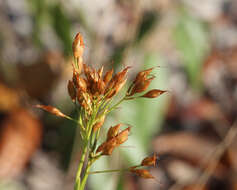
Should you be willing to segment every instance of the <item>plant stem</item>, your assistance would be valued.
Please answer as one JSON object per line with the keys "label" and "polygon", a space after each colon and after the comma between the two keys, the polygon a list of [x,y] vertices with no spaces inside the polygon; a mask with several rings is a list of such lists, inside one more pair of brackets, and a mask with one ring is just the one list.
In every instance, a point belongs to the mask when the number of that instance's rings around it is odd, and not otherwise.
{"label": "plant stem", "polygon": [[91,167],[92,164],[90,163],[88,163],[85,173],[84,178],[83,176],[82,183],[81,182],[80,186],[79,190],[84,190],[89,174],[89,171]]}
{"label": "plant stem", "polygon": [[87,151],[87,142],[86,145],[84,145],[82,154],[78,168],[77,174],[76,177],[76,181],[75,185],[74,190],[78,190],[78,188],[82,185],[80,184],[81,180],[80,178],[82,170],[82,169],[85,159]]}
{"label": "plant stem", "polygon": [[114,170],[110,170],[98,171],[89,172],[89,174],[93,174],[106,173],[119,172],[128,170],[129,169],[120,170],[122,169],[118,169]]}
{"label": "plant stem", "polygon": [[126,96],[120,100],[114,105],[112,107],[111,106],[107,112],[106,110],[106,114],[110,113],[113,109],[114,109],[125,100],[127,99],[125,99],[126,97]]}

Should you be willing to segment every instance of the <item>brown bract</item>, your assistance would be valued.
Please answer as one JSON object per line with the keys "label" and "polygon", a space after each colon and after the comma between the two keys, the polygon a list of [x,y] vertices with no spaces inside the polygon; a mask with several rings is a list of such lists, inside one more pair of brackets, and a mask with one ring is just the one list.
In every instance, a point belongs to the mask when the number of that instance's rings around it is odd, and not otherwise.
{"label": "brown bract", "polygon": [[141,96],[141,97],[150,98],[155,98],[168,91],[165,91],[157,89],[155,89],[148,91],[148,92]]}
{"label": "brown bract", "polygon": [[128,66],[129,67],[127,67],[115,75],[110,81],[107,86],[105,91],[106,93],[106,98],[111,98],[119,92],[122,87],[123,87],[126,82],[126,78],[125,77],[127,73],[129,68],[132,68]]}
{"label": "brown bract", "polygon": [[79,33],[77,33],[74,39],[72,46],[74,58],[75,58],[78,71],[78,73],[81,73],[82,69],[83,61],[83,57],[82,57],[84,50],[84,44],[82,35]]}
{"label": "brown bract", "polygon": [[144,158],[141,164],[141,166],[155,166],[156,164],[157,156],[154,154],[153,156]]}
{"label": "brown bract", "polygon": [[79,33],[77,33],[75,37],[72,45],[73,53],[73,54],[75,58],[79,58],[82,57],[84,50],[84,44],[82,35]]}
{"label": "brown bract", "polygon": [[105,117],[105,115],[103,115],[99,120],[93,127],[93,132],[95,132],[99,129],[101,128],[104,123]]}
{"label": "brown bract", "polygon": [[108,83],[109,83],[112,77],[114,71],[113,70],[112,68],[111,70],[107,71],[105,75],[104,76],[103,80],[106,86]]}
{"label": "brown bract", "polygon": [[105,99],[109,99],[116,95],[126,83],[126,79],[125,77],[127,73],[127,72],[130,67],[127,67],[113,77],[112,75],[113,73],[113,69],[108,71],[103,78],[103,67],[102,67],[97,71],[93,68],[92,68],[85,64],[83,64],[83,68],[80,73],[77,69],[73,68],[73,75],[72,80],[69,81],[68,86],[68,92],[72,100],[73,101],[77,100],[78,103],[86,110],[90,112],[90,109],[92,106],[93,101],[96,101],[105,98]]}
{"label": "brown bract", "polygon": [[134,94],[144,92],[149,86],[151,82],[155,77],[154,76],[150,76],[149,78],[149,75],[153,69],[154,68],[150,68],[150,69],[145,70],[138,73],[135,79],[129,88],[127,92],[128,97],[129,96],[133,96]]}
{"label": "brown bract", "polygon": [[76,92],[74,86],[73,81],[69,80],[68,83],[67,87],[69,96],[70,96],[73,102],[75,102],[76,96]]}
{"label": "brown bract", "polygon": [[[129,127],[118,133],[119,127],[120,129],[120,124],[117,125],[111,128],[110,129],[108,132],[110,134],[107,134],[107,140],[98,147],[96,153],[97,153],[101,152],[103,156],[104,155],[111,155],[114,149],[115,148],[126,141],[128,138],[129,133],[130,129],[130,127]],[[118,135],[115,135],[116,134]]]}
{"label": "brown bract", "polygon": [[36,105],[35,107],[42,109],[51,113],[52,114],[57,115],[55,116],[67,118],[67,116],[61,112],[61,111],[56,108],[52,106],[47,105],[49,106],[41,105]]}
{"label": "brown bract", "polygon": [[139,176],[140,177],[147,179],[154,179],[154,176],[151,175],[148,170],[144,169],[137,169],[131,168],[130,171],[131,172]]}
{"label": "brown bract", "polygon": [[109,128],[108,132],[107,133],[107,141],[111,139],[116,136],[119,132],[119,130],[122,124],[118,124],[114,126]]}
{"label": "brown bract", "polygon": [[139,72],[136,77],[134,81],[134,83],[138,83],[142,81],[147,78],[147,76],[151,73],[154,68],[149,68],[149,69]]}
{"label": "brown bract", "polygon": [[119,133],[115,138],[117,139],[117,145],[119,145],[125,142],[128,138],[128,137],[130,130],[131,127],[129,127]]}

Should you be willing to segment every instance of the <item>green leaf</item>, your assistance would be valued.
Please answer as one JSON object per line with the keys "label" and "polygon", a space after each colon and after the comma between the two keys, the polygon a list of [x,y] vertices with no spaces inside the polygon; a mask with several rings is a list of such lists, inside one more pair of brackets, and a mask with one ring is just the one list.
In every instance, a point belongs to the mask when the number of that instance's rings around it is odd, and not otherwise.
{"label": "green leaf", "polygon": [[136,36],[137,41],[141,41],[144,37],[146,35],[151,31],[159,17],[157,16],[159,16],[156,11],[152,12],[151,11],[149,12],[145,12],[143,16],[142,15],[142,19],[140,25],[138,29],[137,38]]}
{"label": "green leaf", "polygon": [[202,64],[208,49],[207,32],[204,24],[199,20],[195,18],[190,15],[184,10],[182,9],[179,15],[177,24],[174,29],[174,37],[176,44],[177,47],[180,52],[182,57],[181,57],[183,62],[189,79],[193,87],[197,89],[201,87],[200,79]]}
{"label": "green leaf", "polygon": [[72,41],[70,29],[71,27],[70,21],[66,14],[63,11],[63,10],[59,4],[55,4],[57,5],[52,5],[51,10],[50,12],[53,26],[55,31],[58,36],[62,41],[64,46],[64,51],[66,55],[68,55],[70,54],[72,50],[71,45],[72,47]]}

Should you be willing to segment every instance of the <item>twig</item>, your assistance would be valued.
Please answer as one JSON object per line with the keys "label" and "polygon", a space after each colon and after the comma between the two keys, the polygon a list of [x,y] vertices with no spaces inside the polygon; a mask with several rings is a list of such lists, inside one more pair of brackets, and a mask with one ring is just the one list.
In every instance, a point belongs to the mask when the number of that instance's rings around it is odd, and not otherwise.
{"label": "twig", "polygon": [[221,158],[221,157],[226,150],[232,143],[236,137],[237,135],[237,123],[235,122],[231,128],[228,131],[224,139],[217,147],[215,151],[212,155],[210,160],[208,162],[208,166],[201,176],[200,177],[197,183],[196,182],[197,186],[193,189],[202,189],[208,181],[212,174],[216,168]]}

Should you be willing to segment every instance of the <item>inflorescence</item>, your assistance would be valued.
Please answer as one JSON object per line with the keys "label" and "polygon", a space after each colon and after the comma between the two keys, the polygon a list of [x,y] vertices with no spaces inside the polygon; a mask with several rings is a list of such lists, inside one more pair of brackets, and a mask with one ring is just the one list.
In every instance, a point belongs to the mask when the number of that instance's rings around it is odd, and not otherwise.
{"label": "inflorescence", "polygon": [[[126,92],[118,102],[113,104],[114,98],[125,85],[127,81],[127,73],[131,67],[126,67],[121,71],[115,74],[113,69],[109,70],[104,74],[104,68],[103,66],[97,70],[96,69],[85,64],[83,60],[84,45],[82,36],[79,32],[75,38],[72,46],[74,58],[73,71],[73,75],[71,80],[69,80],[67,88],[72,101],[80,111],[77,119],[74,119],[64,114],[59,110],[51,106],[37,105],[37,107],[45,110],[57,116],[66,118],[76,122],[79,128],[83,144],[82,149],[82,154],[78,169],[75,186],[75,190],[83,190],[89,174],[98,173],[120,171],[122,170],[114,170],[90,172],[91,165],[102,156],[108,156],[112,154],[115,148],[127,141],[131,129],[130,125],[121,131],[122,123],[110,127],[107,133],[107,137],[102,144],[98,145],[98,141],[100,137],[100,130],[104,123],[106,116],[113,110],[117,108],[120,103],[127,100],[131,100],[137,98],[155,98],[166,92],[166,91],[155,89],[145,92],[148,88],[155,76],[151,74],[154,68],[147,69],[138,73]],[[148,166],[155,166],[156,164],[157,156],[154,154],[153,156],[145,158],[140,165],[133,166],[126,169],[126,170],[135,174],[143,178],[155,178],[145,169],[141,169],[141,167]],[[82,174],[82,169],[84,165],[85,171],[83,176]]]}

